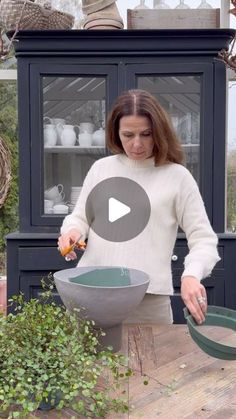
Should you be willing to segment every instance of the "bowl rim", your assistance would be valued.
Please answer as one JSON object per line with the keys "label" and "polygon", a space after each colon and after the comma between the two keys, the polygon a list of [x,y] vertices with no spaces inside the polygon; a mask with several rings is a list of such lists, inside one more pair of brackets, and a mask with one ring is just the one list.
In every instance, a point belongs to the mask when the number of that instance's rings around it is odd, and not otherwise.
{"label": "bowl rim", "polygon": [[232,346],[223,344],[219,342],[209,338],[201,333],[201,326],[218,326],[227,328],[236,331],[236,311],[234,310],[223,307],[210,305],[208,307],[204,322],[200,325],[196,323],[196,322],[186,307],[184,309],[184,316],[187,322],[190,334],[192,338],[199,347],[205,352],[211,356],[222,359],[227,360],[236,360],[236,346]]}
{"label": "bowl rim", "polygon": [[[146,276],[146,280],[145,280],[140,284],[133,284],[118,286],[96,286],[92,285],[80,284],[75,282],[71,282],[69,277],[67,278],[56,278],[55,276],[56,274],[66,270],[74,270],[80,267],[79,265],[78,267],[70,268],[54,272],[53,276],[54,276],[55,280],[60,280],[66,283],[74,284],[76,286],[80,286],[85,288],[100,289],[112,290],[119,289],[127,289],[135,288],[146,285],[148,286],[150,282],[150,280],[149,275],[145,272],[138,269],[126,267],[124,268],[126,269],[140,272]],[[91,266],[93,267],[87,266],[81,266],[81,269],[82,268],[91,268],[98,269],[96,268],[104,269],[119,268],[123,268],[125,267],[117,266]]]}

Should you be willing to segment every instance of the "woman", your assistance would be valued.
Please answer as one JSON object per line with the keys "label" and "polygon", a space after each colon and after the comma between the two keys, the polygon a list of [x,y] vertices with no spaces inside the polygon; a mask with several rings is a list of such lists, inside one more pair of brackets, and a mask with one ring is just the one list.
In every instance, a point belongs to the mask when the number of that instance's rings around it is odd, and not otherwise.
{"label": "woman", "polygon": [[[79,198],[73,212],[64,219],[58,243],[61,250],[80,239],[88,238],[87,249],[79,262],[79,266],[123,266],[142,270],[150,276],[150,283],[147,293],[142,302],[128,322],[172,323],[172,315],[170,297],[173,293],[171,269],[171,258],[179,225],[185,233],[190,251],[185,259],[183,273],[181,279],[181,298],[199,325],[204,321],[207,308],[207,297],[205,288],[200,281],[210,274],[219,258],[217,250],[217,237],[211,228],[197,184],[190,173],[182,164],[183,156],[180,143],[177,138],[168,115],[153,96],[145,91],[136,89],[124,92],[117,100],[108,116],[107,125],[107,146],[115,154],[96,161],[88,172]],[[104,180],[115,176],[120,176],[137,182],[146,192],[150,200],[151,212],[147,225],[138,236],[124,242],[111,242],[97,235],[88,224],[85,208],[88,195],[95,185]],[[73,251],[68,254],[69,259],[75,259],[77,254]]]}

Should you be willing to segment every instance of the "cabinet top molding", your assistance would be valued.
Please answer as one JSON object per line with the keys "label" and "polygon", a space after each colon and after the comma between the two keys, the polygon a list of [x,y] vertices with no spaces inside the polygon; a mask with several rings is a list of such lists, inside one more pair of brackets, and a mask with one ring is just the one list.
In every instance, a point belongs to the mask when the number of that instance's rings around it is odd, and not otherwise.
{"label": "cabinet top molding", "polygon": [[[112,56],[120,54],[128,55],[148,55],[149,53],[159,55],[165,55],[165,53],[177,55],[179,50],[182,54],[193,54],[191,55],[204,54],[217,55],[221,49],[228,49],[230,43],[233,39],[235,35],[235,29],[164,29],[160,30],[152,29],[133,29],[131,30],[71,30],[19,31],[14,38],[14,44],[16,56],[27,55],[74,55],[108,55]],[[13,36],[12,31],[7,36]]]}

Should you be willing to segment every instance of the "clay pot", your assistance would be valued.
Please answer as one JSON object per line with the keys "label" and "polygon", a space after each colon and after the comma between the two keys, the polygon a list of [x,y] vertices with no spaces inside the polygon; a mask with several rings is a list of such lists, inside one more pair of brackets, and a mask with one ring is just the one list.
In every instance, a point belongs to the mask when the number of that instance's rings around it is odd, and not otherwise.
{"label": "clay pot", "polygon": [[6,314],[7,308],[7,282],[5,277],[0,277],[0,312]]}
{"label": "clay pot", "polygon": [[103,9],[115,2],[117,0],[82,0],[82,9],[83,13],[87,15],[98,11]]}
{"label": "clay pot", "polygon": [[[102,2],[98,1],[100,8],[97,4],[97,9],[93,12],[87,13],[87,17],[83,24],[83,29],[108,29],[106,28],[113,29],[123,29],[124,25],[115,2],[113,2],[106,6],[105,7],[106,1]],[[102,8],[102,3],[104,4]]]}

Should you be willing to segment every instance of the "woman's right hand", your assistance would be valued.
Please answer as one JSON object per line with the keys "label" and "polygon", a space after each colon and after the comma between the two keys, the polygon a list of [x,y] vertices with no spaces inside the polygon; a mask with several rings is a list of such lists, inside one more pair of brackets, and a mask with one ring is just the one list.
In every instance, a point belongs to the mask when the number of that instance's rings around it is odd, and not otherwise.
{"label": "woman's right hand", "polygon": [[67,254],[66,249],[71,248],[69,247],[80,240],[81,235],[80,231],[74,228],[74,229],[69,230],[68,232],[61,235],[58,239],[58,247],[62,254],[64,253],[65,254],[66,253],[65,257],[67,261],[71,260],[75,260],[77,257],[77,256],[74,250],[73,250],[68,253]]}

